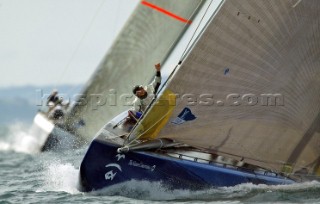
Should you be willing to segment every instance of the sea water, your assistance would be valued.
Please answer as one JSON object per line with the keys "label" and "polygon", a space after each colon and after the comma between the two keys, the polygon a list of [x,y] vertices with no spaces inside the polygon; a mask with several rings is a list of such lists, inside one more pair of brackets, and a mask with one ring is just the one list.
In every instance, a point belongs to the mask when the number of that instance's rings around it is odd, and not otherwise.
{"label": "sea water", "polygon": [[25,137],[29,137],[28,132],[30,125],[19,123],[15,123],[7,126],[0,126],[0,203],[71,203],[161,203],[165,202],[172,203],[320,203],[320,183],[315,181],[305,183],[282,186],[275,186],[244,184],[232,187],[216,188],[198,191],[178,190],[170,190],[165,188],[159,183],[132,181],[105,189],[88,193],[79,192],[77,189],[79,166],[87,147],[56,152],[52,151],[40,153],[36,153],[23,147],[23,143],[19,142]]}

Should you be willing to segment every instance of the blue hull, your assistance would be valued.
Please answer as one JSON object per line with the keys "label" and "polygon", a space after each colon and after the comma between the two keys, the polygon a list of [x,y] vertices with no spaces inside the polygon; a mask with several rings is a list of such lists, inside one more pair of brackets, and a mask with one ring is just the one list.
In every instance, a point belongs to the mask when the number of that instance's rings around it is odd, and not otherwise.
{"label": "blue hull", "polygon": [[170,157],[166,155],[145,151],[139,151],[124,153],[117,153],[117,149],[119,145],[109,142],[100,136],[92,142],[80,166],[79,186],[79,190],[87,192],[100,189],[132,180],[156,182],[161,182],[164,187],[171,189],[201,189],[213,187],[232,186],[243,183],[263,184],[274,185],[295,183],[292,180],[275,175],[266,175],[234,168],[229,168],[212,164],[199,163],[194,161],[182,160],[182,159]]}

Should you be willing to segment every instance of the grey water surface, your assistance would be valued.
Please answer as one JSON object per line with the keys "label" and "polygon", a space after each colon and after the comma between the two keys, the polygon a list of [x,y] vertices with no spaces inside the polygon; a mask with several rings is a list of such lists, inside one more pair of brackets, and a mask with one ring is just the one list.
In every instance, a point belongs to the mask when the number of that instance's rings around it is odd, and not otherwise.
{"label": "grey water surface", "polygon": [[131,181],[127,183],[98,191],[89,193],[83,193],[78,191],[77,186],[79,166],[82,158],[85,153],[87,146],[77,149],[73,149],[56,152],[47,152],[32,154],[26,151],[21,146],[21,140],[28,135],[28,129],[30,125],[17,122],[12,124],[0,126],[0,203],[70,203],[139,203],[161,203],[165,202],[170,203],[320,203],[320,183],[315,181],[306,183],[283,186],[273,186],[246,184],[239,185],[234,187],[216,188],[199,191],[177,190],[169,190],[164,188],[158,183]]}

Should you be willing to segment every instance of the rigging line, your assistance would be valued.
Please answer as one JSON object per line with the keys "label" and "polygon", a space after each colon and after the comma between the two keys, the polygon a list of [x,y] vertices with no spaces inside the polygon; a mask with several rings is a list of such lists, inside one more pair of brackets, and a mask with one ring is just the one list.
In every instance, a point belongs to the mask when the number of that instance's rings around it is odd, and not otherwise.
{"label": "rigging line", "polygon": [[214,0],[211,0],[207,8],[206,9],[206,10],[199,23],[192,36],[185,49],[182,55],[181,56],[179,61],[181,61],[184,55],[185,55],[188,48],[195,35],[201,24],[203,20],[207,13],[207,12],[209,9],[213,1]]}
{"label": "rigging line", "polygon": [[103,0],[102,2],[97,9],[88,27],[81,38],[71,56],[59,78],[57,82],[55,88],[58,85],[68,69],[69,69],[70,65],[74,58],[80,47],[80,46],[90,30],[91,30],[93,23],[98,15],[100,11],[104,4],[105,4],[106,0]]}

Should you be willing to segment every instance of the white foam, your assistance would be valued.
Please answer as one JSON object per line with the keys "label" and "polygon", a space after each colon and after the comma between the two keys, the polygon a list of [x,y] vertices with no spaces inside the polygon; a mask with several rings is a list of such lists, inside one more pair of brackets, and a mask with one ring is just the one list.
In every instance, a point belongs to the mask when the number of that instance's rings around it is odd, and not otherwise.
{"label": "white foam", "polygon": [[0,141],[0,151],[9,151],[11,149],[11,145],[7,142],[4,142]]}
{"label": "white foam", "polygon": [[288,192],[295,191],[299,191],[308,189],[313,188],[320,188],[320,182],[316,181],[309,181],[311,182],[296,183],[288,185],[271,185],[261,184],[257,185],[250,183],[242,184],[232,187],[228,187],[220,188],[228,191],[230,191],[230,193],[233,193],[237,191],[250,191],[255,190],[274,191],[284,191]]}
{"label": "white foam", "polygon": [[230,201],[230,199],[249,196],[253,192],[257,193],[262,192],[276,192],[278,191],[293,192],[311,189],[314,188],[320,188],[320,182],[315,181],[309,182],[292,184],[288,185],[269,185],[261,184],[257,185],[250,183],[242,184],[231,187],[225,187],[213,188],[202,190],[192,191],[194,190],[181,190],[169,189],[163,186],[163,184],[159,182],[154,182],[142,181],[130,180],[132,181],[126,182],[102,189],[102,190],[92,192],[89,194],[96,195],[121,196],[133,198],[137,199],[150,200],[194,200],[214,202],[225,203],[226,198],[227,199],[226,203],[239,203],[239,201]]}
{"label": "white foam", "polygon": [[150,200],[181,200],[189,199],[196,200],[206,200],[203,195],[210,195],[219,191],[218,189],[211,189],[195,191],[191,190],[183,190],[169,189],[164,186],[161,182],[157,182],[141,181],[133,180],[119,184],[97,191],[91,192],[91,194],[96,195],[122,196],[129,197],[137,199]]}
{"label": "white foam", "polygon": [[61,192],[66,192],[72,194],[76,194],[80,193],[77,189],[78,175],[78,171],[71,163],[67,163],[63,164],[62,163],[58,161],[54,161],[47,164],[44,164],[43,177],[44,181],[43,186],[36,192],[46,192],[50,191]]}
{"label": "white foam", "polygon": [[33,136],[29,133],[30,131],[30,126],[26,124],[20,122],[16,122],[10,125],[9,124],[9,129],[8,134],[4,137],[1,138],[0,145],[0,150],[3,151],[13,151],[17,152],[28,153],[30,154],[39,152],[39,148],[36,148],[33,144],[37,142]]}

